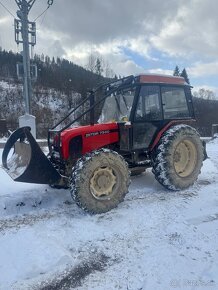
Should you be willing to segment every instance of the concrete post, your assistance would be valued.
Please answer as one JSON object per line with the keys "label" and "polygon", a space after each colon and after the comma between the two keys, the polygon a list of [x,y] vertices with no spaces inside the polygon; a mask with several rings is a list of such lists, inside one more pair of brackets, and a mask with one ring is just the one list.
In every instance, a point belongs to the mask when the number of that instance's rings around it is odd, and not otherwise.
{"label": "concrete post", "polygon": [[35,124],[36,124],[35,120],[35,116],[29,115],[30,114],[26,114],[24,115],[19,117],[19,127],[22,127],[27,126],[31,127],[31,133],[36,140],[36,128]]}

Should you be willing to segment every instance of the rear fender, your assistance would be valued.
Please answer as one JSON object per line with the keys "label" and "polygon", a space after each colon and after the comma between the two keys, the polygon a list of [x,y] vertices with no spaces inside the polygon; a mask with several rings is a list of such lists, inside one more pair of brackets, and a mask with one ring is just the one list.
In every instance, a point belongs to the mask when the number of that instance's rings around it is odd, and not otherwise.
{"label": "rear fender", "polygon": [[168,121],[170,122],[166,124],[158,133],[150,147],[149,150],[152,151],[158,143],[162,136],[165,132],[166,131],[172,126],[175,125],[187,123],[195,121],[194,119],[190,119],[184,120],[180,119],[182,120],[178,120]]}

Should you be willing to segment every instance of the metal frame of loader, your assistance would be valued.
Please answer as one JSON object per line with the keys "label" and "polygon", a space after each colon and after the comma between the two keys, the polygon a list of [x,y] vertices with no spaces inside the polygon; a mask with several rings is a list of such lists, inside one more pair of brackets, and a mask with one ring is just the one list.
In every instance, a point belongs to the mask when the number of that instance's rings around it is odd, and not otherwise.
{"label": "metal frame of loader", "polygon": [[[57,134],[60,136],[61,132],[62,132],[78,121],[84,116],[90,113],[90,125],[94,125],[95,123],[95,113],[94,108],[104,101],[109,96],[115,92],[119,89],[124,89],[125,87],[129,87],[134,82],[135,78],[133,75],[127,77],[98,86],[96,89],[88,91],[88,96],[74,108],[63,118],[54,126],[48,131],[48,145],[50,153],[51,151],[51,145],[52,147],[51,138],[51,134]],[[62,128],[61,129],[57,129],[57,127],[63,123],[67,118],[75,112],[87,102],[88,100],[90,103],[90,107],[73,120],[66,125]],[[105,96],[96,102],[95,101],[95,94],[99,89],[104,88],[105,86]],[[59,145],[59,150],[60,148],[60,143]]]}

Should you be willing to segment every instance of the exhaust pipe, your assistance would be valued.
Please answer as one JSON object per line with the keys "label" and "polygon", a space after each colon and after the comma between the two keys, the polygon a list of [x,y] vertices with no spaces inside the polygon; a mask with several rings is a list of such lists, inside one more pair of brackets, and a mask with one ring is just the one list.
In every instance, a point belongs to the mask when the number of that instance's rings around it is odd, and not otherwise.
{"label": "exhaust pipe", "polygon": [[[2,164],[4,169],[8,174],[14,181],[21,182],[43,184],[50,184],[54,185],[63,183],[64,178],[54,167],[42,151],[30,131],[32,129],[29,127],[22,127],[13,132],[8,139],[5,145],[2,156]],[[12,148],[15,148],[13,153],[10,157],[9,154]]]}

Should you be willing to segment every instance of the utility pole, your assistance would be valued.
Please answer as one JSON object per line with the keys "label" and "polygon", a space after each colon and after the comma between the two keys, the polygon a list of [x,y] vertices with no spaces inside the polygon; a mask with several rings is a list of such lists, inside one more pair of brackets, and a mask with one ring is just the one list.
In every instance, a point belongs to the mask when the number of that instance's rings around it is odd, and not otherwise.
{"label": "utility pole", "polygon": [[28,19],[28,14],[36,0],[15,0],[18,6],[19,10],[17,11],[17,15],[19,19],[15,19],[15,40],[17,44],[23,43],[23,82],[24,80],[23,88],[25,104],[25,115],[20,117],[19,122],[20,126],[25,126],[29,125],[32,129],[32,133],[35,138],[36,134],[35,117],[31,115],[31,111],[30,102],[32,95],[31,77],[30,70],[30,56],[29,47],[30,45],[34,46],[36,43],[36,26],[35,22],[30,22]]}

